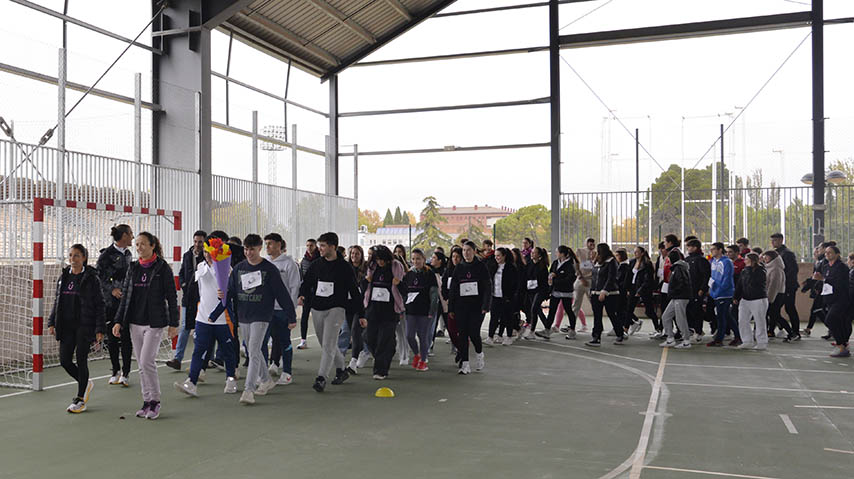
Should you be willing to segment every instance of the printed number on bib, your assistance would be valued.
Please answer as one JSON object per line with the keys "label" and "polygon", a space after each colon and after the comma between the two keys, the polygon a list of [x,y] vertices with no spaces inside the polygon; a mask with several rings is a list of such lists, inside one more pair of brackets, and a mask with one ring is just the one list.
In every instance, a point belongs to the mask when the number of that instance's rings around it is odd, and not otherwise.
{"label": "printed number on bib", "polygon": [[390,291],[386,288],[373,288],[371,295],[371,300],[377,302],[390,302]]}
{"label": "printed number on bib", "polygon": [[318,281],[317,286],[317,290],[316,295],[320,297],[331,297],[334,292],[334,282]]}
{"label": "printed number on bib", "polygon": [[528,280],[527,283],[527,288],[528,290],[532,290],[537,289],[538,285],[538,280],[534,279],[535,280]]}
{"label": "printed number on bib", "polygon": [[419,293],[420,292],[409,292],[407,296],[406,304],[409,304],[413,302],[418,297]]}
{"label": "printed number on bib", "polygon": [[822,289],[821,295],[829,295],[833,294],[833,286],[829,284],[825,283],[824,282]]}
{"label": "printed number on bib", "polygon": [[245,291],[251,289],[261,286],[262,282],[262,275],[260,271],[256,271],[248,273],[242,275],[241,278],[242,289]]}
{"label": "printed number on bib", "polygon": [[477,296],[478,294],[478,282],[469,282],[467,283],[460,283],[460,295],[464,297]]}

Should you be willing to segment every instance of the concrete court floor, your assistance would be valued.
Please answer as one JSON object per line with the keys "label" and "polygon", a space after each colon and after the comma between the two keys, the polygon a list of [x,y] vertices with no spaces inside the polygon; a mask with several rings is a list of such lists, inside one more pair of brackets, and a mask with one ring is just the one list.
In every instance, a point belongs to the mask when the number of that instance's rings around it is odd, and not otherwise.
{"label": "concrete court floor", "polygon": [[[622,347],[606,341],[598,351],[583,347],[584,333],[574,342],[556,334],[550,342],[526,341],[509,346],[486,347],[486,370],[459,377],[443,339],[438,340],[430,371],[422,374],[395,364],[387,381],[372,381],[369,366],[342,386],[331,386],[321,395],[311,389],[320,350],[313,336],[308,350],[294,352],[294,385],[279,386],[252,406],[238,405],[238,395],[222,394],[224,373],[210,372],[197,400],[174,391],[172,382],[184,380],[185,373],[159,368],[164,405],[161,418],[151,422],[132,416],[141,403],[136,371],[132,373],[130,389],[106,385],[107,361],[92,362],[90,368],[97,382],[87,412],[74,416],[63,411],[75,392],[62,368],[50,368],[45,375],[49,389],[38,393],[0,389],[0,478],[100,477],[143,478],[241,478],[260,477],[327,478],[599,478],[624,477],[660,478],[721,477],[766,478],[833,478],[849,476],[854,456],[854,360],[832,360],[820,326],[810,339],[788,345],[775,339],[767,352],[710,349],[702,345],[665,353],[642,331]],[[393,388],[396,398],[379,400],[372,395],[380,385]]]}

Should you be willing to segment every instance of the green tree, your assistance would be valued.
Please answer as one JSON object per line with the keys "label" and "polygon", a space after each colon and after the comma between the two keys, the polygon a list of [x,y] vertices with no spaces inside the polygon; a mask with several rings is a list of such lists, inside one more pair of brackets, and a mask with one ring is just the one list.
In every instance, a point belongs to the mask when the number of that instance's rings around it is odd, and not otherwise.
{"label": "green tree", "polygon": [[498,242],[521,246],[523,238],[528,237],[534,240],[535,244],[551,251],[550,239],[551,227],[550,210],[542,205],[532,205],[521,208],[509,216],[496,221],[496,238]]}
{"label": "green tree", "polygon": [[381,225],[385,226],[383,227],[395,224],[395,222],[391,213],[389,209],[387,209],[387,211],[385,215],[383,220],[383,224]]}
{"label": "green tree", "polygon": [[404,221],[401,211],[399,206],[397,206],[393,218],[393,224],[396,225],[400,225],[405,224]]}
{"label": "green tree", "polygon": [[358,224],[360,227],[365,225],[370,233],[375,233],[378,227],[383,226],[383,222],[379,215],[378,211],[372,210],[363,210],[359,209],[358,215]]}
{"label": "green tree", "polygon": [[447,251],[453,239],[440,229],[439,225],[447,222],[447,219],[441,216],[438,211],[439,207],[435,197],[429,196],[423,199],[425,206],[421,213],[421,221],[415,226],[422,231],[413,240],[413,246],[421,249],[425,251],[433,251],[436,247],[441,246]]}
{"label": "green tree", "polygon": [[456,238],[454,242],[459,243],[463,239],[467,239],[475,243],[479,248],[482,243],[482,241],[488,238],[488,237],[481,227],[480,223],[469,220],[466,226]]}

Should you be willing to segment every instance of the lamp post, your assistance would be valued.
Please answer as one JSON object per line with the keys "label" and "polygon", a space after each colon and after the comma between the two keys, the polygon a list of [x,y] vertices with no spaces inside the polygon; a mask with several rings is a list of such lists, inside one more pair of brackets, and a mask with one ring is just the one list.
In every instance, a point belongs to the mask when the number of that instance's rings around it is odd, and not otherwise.
{"label": "lamp post", "polygon": [[[847,178],[846,174],[839,170],[833,170],[825,173],[825,181],[834,185],[838,185],[845,182]],[[814,174],[811,172],[803,175],[801,179],[801,182],[806,185],[813,185],[815,179]],[[821,235],[824,239],[824,231],[816,231],[814,235]],[[823,212],[826,207],[822,202],[821,206]],[[830,200],[832,200],[833,195],[832,194],[833,190],[831,190]],[[814,204],[814,209],[818,206]],[[815,197],[814,202],[815,204]]]}

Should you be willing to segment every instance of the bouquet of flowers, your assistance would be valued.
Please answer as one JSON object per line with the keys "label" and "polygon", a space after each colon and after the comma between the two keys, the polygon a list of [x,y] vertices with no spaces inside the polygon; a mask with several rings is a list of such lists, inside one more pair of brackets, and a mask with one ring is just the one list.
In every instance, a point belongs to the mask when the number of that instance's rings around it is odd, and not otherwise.
{"label": "bouquet of flowers", "polygon": [[218,287],[224,294],[221,301],[223,306],[226,306],[227,286],[229,278],[231,258],[232,253],[230,250],[229,245],[218,238],[213,238],[205,243],[204,249],[210,254],[213,261],[213,266],[215,273]]}

